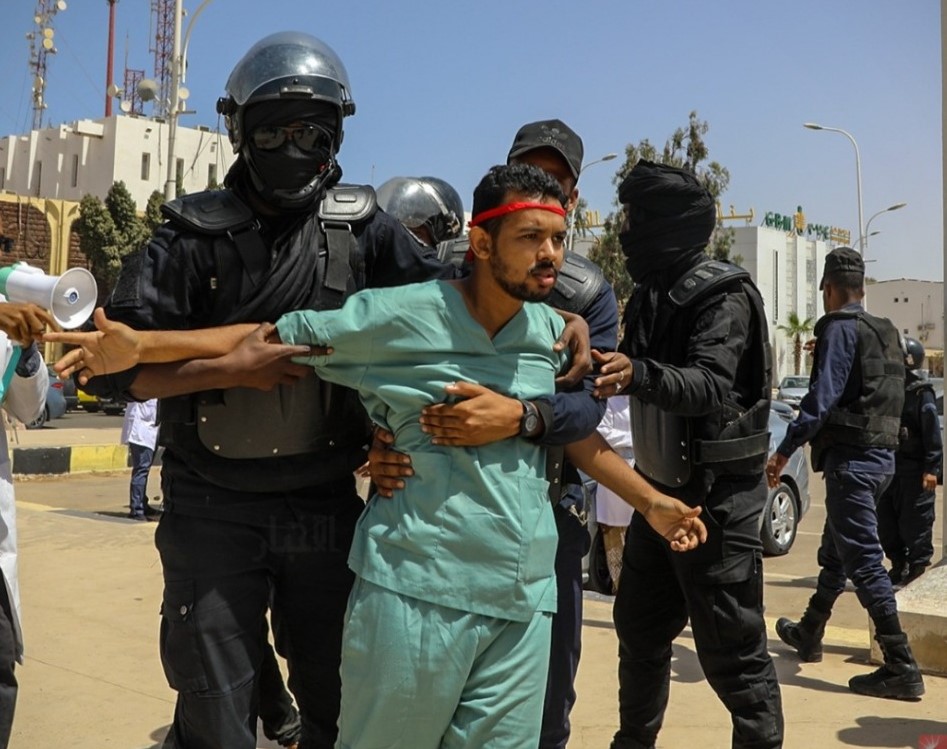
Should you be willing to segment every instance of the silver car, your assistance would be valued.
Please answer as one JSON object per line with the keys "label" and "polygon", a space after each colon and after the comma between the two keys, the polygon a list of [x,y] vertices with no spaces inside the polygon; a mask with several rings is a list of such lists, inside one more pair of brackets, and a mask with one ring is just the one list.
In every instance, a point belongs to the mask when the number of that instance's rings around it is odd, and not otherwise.
{"label": "silver car", "polygon": [[781,381],[777,390],[776,400],[788,404],[794,408],[798,408],[801,400],[808,392],[810,380],[809,376],[805,375],[785,376]]}
{"label": "silver car", "polygon": [[[794,544],[800,520],[809,509],[809,469],[805,451],[800,449],[795,451],[783,471],[780,485],[769,490],[766,504],[760,518],[760,538],[765,554],[770,556],[785,555]],[[612,585],[605,558],[604,547],[595,519],[595,493],[597,486],[593,480],[587,480],[584,485],[589,517],[588,524],[592,540],[590,550],[583,560],[583,576],[586,588],[595,592],[611,594]],[[769,422],[770,439],[769,450],[771,455],[785,435],[788,425],[794,417],[793,409],[784,404],[774,401],[771,408]]]}

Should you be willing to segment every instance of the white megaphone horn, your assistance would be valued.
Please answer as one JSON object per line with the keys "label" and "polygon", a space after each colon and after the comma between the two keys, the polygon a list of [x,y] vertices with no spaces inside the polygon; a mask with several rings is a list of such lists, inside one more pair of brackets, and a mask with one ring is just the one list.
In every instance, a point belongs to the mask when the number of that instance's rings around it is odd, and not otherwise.
{"label": "white megaphone horn", "polygon": [[94,310],[97,299],[97,285],[93,276],[88,270],[81,268],[68,269],[62,276],[49,276],[40,269],[21,262],[0,269],[0,291],[10,302],[33,303],[48,310],[59,325],[65,329],[77,328],[88,320]]}

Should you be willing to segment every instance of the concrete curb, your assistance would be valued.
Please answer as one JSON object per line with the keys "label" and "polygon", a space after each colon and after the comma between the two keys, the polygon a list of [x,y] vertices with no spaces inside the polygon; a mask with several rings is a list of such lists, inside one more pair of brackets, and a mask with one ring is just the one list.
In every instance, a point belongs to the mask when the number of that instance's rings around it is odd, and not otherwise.
{"label": "concrete curb", "polygon": [[[40,475],[98,471],[123,470],[130,467],[130,454],[127,445],[105,444],[103,445],[83,445],[52,447],[14,447],[11,451],[12,469],[13,475]],[[160,449],[155,457],[154,465],[160,465]]]}

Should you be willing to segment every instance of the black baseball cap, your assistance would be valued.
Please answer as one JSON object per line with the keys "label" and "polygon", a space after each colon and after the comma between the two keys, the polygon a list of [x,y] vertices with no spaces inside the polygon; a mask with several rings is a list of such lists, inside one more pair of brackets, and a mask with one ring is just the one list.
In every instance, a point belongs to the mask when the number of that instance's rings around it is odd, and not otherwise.
{"label": "black baseball cap", "polygon": [[574,178],[578,180],[582,165],[584,150],[582,139],[561,120],[555,119],[529,123],[521,127],[515,137],[507,158],[508,162],[530,151],[541,148],[550,148],[558,152],[566,162]]}
{"label": "black baseball cap", "polygon": [[865,267],[863,259],[860,253],[851,248],[845,247],[839,247],[834,249],[826,255],[822,280],[820,281],[819,290],[823,288],[826,276],[830,274],[841,273],[856,273],[864,276],[865,271]]}

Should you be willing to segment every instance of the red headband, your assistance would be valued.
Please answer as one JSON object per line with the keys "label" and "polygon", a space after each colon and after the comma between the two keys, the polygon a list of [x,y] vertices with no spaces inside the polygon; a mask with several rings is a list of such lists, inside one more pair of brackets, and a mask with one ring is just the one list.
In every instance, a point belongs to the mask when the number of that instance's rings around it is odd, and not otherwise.
{"label": "red headband", "polygon": [[480,213],[473,217],[467,226],[472,228],[486,221],[499,216],[522,210],[537,209],[552,212],[560,216],[565,216],[566,210],[560,206],[534,202],[512,202]]}

